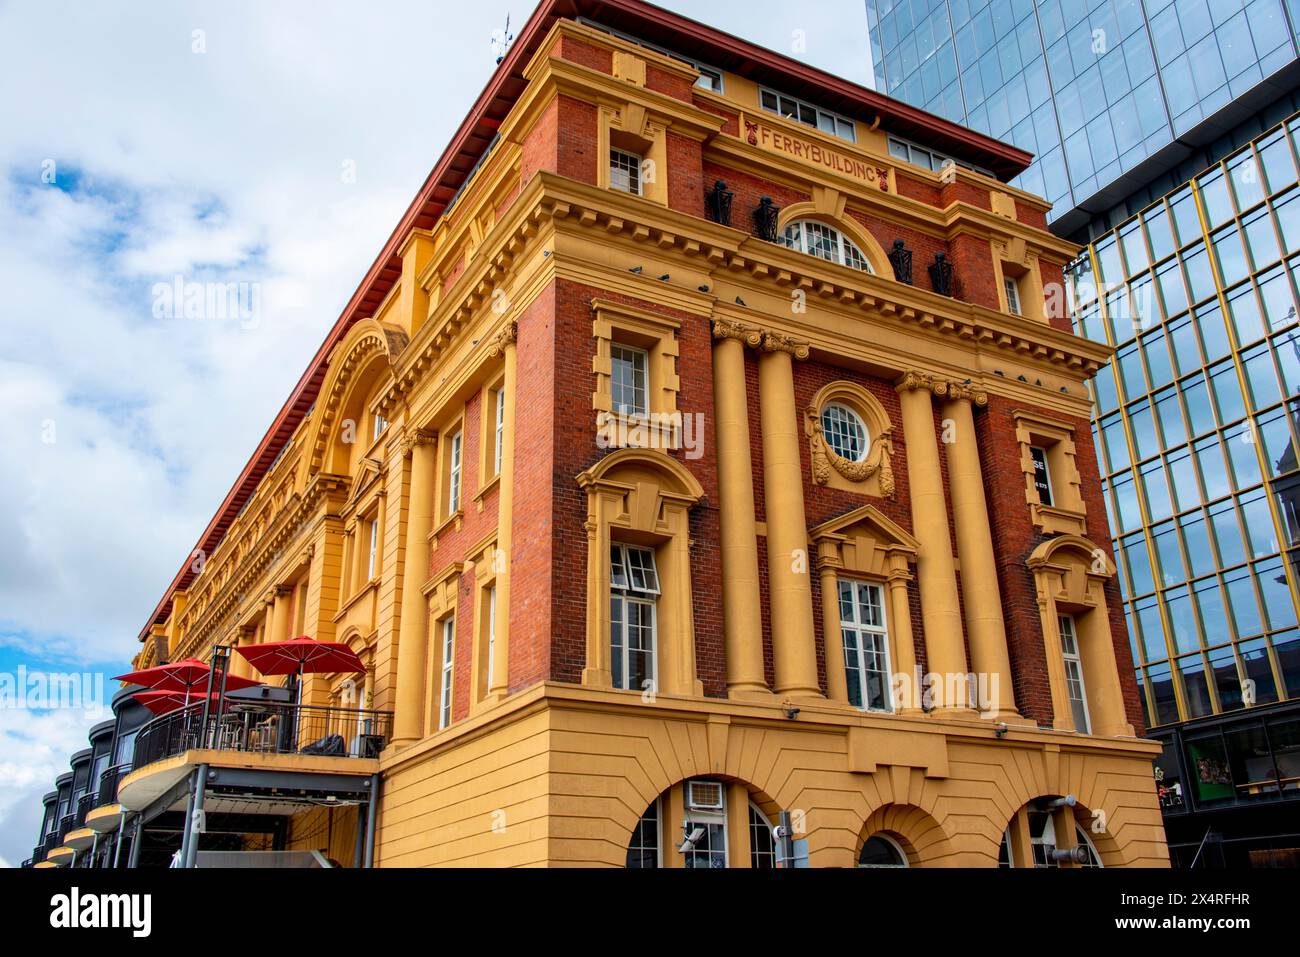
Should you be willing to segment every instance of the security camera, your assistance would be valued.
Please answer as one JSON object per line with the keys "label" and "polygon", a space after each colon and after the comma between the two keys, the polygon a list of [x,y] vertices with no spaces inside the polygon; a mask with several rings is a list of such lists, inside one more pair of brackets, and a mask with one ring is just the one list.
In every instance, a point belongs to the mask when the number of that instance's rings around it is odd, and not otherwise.
{"label": "security camera", "polygon": [[694,849],[696,845],[705,835],[705,828],[696,826],[689,834],[677,849],[681,853],[685,853]]}
{"label": "security camera", "polygon": [[1056,809],[1076,806],[1077,802],[1077,798],[1073,795],[1067,795],[1049,802],[1048,807],[1052,809]]}

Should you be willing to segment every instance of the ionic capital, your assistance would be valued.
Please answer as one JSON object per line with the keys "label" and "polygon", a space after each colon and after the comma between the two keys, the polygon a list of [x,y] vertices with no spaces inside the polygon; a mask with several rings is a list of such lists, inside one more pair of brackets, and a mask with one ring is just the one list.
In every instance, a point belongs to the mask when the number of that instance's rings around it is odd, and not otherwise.
{"label": "ionic capital", "polygon": [[415,448],[428,444],[432,444],[436,439],[437,435],[435,431],[419,428],[407,428],[399,440],[401,454],[404,459],[411,456]]}
{"label": "ionic capital", "polygon": [[810,354],[810,344],[781,333],[764,331],[762,335],[762,350],[769,353],[780,352],[786,352],[796,359],[807,359]]}
{"label": "ionic capital", "polygon": [[713,338],[718,340],[727,339],[734,339],[751,348],[757,348],[762,344],[763,334],[761,330],[728,319],[713,319],[712,324],[712,330]]}

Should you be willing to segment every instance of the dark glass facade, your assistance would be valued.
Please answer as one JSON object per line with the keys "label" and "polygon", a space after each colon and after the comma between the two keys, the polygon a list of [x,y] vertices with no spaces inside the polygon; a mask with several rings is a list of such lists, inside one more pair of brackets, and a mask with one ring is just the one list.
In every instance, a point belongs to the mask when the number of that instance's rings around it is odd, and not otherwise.
{"label": "dark glass facade", "polygon": [[1187,137],[1195,144],[1206,120],[1277,78],[1296,60],[1299,0],[914,0],[866,0],[876,89],[1033,152],[1037,159],[1013,184],[1052,200],[1056,216],[1109,206],[1126,188],[1124,179],[1145,177],[1148,160],[1167,166],[1185,156]]}

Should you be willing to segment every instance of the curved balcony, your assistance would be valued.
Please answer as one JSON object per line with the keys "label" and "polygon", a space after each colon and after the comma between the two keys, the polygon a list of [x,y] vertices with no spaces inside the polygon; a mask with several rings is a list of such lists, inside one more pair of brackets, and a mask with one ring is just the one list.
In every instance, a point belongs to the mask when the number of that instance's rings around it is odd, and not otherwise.
{"label": "curved balcony", "polygon": [[224,768],[332,775],[370,775],[378,771],[378,757],[391,734],[391,712],[292,704],[265,700],[229,699],[220,706],[191,705],[154,719],[141,728],[134,742],[134,759],[129,774],[125,768],[117,784],[117,803],[136,812],[165,796],[198,765]]}
{"label": "curved balcony", "polygon": [[102,773],[93,808],[85,816],[85,825],[97,834],[111,833],[119,828],[123,810],[117,799],[118,786],[120,782],[132,769],[130,763],[109,767]]}

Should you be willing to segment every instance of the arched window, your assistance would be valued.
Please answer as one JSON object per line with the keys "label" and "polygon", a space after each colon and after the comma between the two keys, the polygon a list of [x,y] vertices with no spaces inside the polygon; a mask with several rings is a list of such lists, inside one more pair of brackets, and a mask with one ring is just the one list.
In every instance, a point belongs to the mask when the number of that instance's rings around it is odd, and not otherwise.
{"label": "arched window", "polygon": [[869,435],[861,416],[845,404],[838,402],[826,403],[821,412],[821,421],[823,436],[830,449],[842,458],[852,463],[860,462],[866,458],[870,447]]}
{"label": "arched window", "polygon": [[822,258],[828,261],[869,272],[873,271],[868,261],[859,248],[840,231],[826,224],[811,220],[800,220],[789,224],[784,230],[784,242],[790,248]]}
{"label": "arched window", "polygon": [[908,860],[906,854],[894,839],[882,833],[877,833],[867,839],[860,853],[858,867],[887,868],[908,868]]}
{"label": "arched window", "polygon": [[775,869],[775,848],[771,825],[760,809],[751,802],[748,807],[749,815],[751,869]]}

